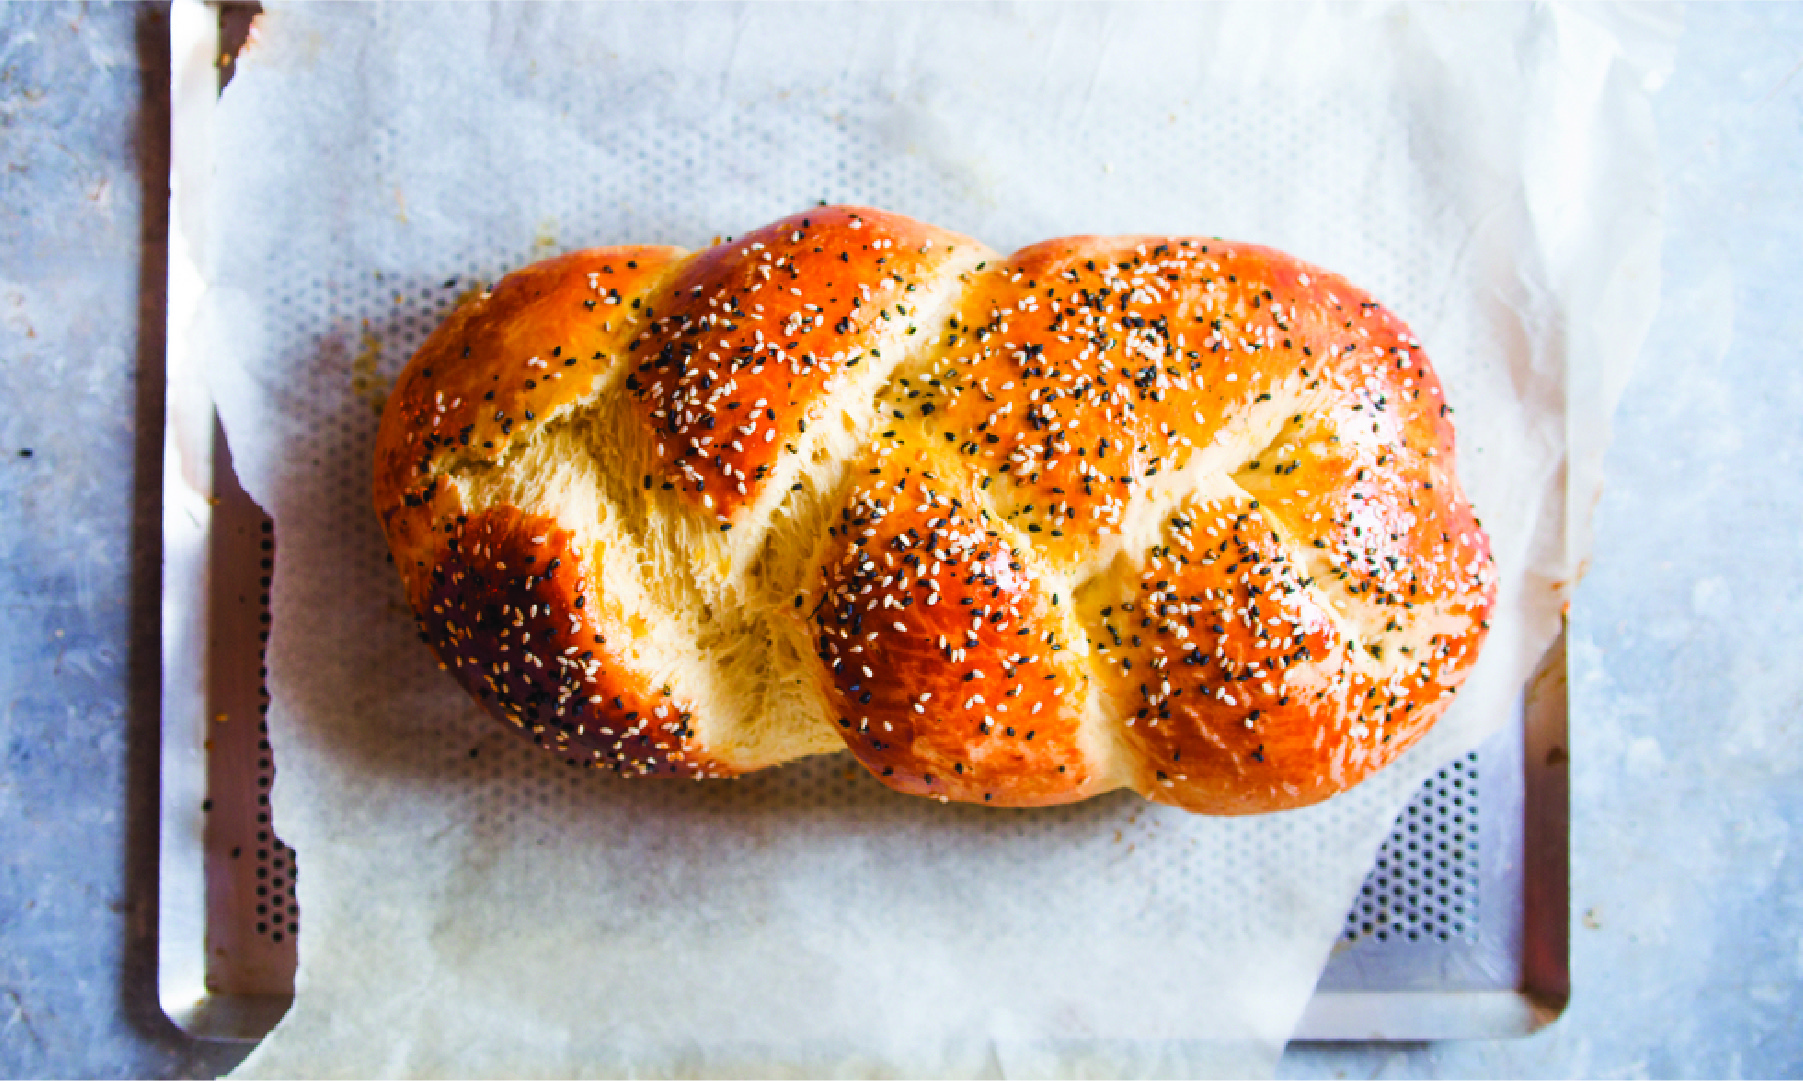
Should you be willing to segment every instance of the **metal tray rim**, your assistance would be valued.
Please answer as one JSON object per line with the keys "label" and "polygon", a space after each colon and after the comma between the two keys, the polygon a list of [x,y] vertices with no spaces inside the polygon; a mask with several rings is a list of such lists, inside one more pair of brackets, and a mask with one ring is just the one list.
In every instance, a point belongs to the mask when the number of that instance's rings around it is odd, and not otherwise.
{"label": "metal tray rim", "polygon": [[[187,329],[198,303],[200,275],[186,238],[197,223],[180,220],[183,188],[210,163],[210,92],[220,41],[220,6],[200,0],[175,0],[171,9],[172,85],[170,275],[165,433],[162,595],[161,806],[159,867],[158,992],[161,1007],[176,1025],[198,1040],[256,1043],[275,1025],[292,1003],[292,995],[210,991],[206,981],[207,918],[203,802],[207,797],[208,616],[213,584],[209,560],[216,526],[217,469],[231,469],[214,406],[194,368]],[[1301,1042],[1380,1042],[1525,1036],[1557,1020],[1569,1000],[1569,808],[1565,637],[1560,635],[1528,689],[1524,733],[1524,928],[1522,985],[1514,991],[1374,992],[1318,991],[1307,1005],[1292,1039]]]}

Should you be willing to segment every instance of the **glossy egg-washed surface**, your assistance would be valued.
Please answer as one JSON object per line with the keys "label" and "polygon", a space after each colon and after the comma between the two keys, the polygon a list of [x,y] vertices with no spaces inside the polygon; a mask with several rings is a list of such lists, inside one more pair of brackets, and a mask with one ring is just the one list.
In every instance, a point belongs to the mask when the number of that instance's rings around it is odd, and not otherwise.
{"label": "glossy egg-washed surface", "polygon": [[1065,802],[1102,789],[1100,771],[1083,746],[1081,729],[1088,682],[1057,612],[1060,600],[1036,580],[1036,555],[988,512],[984,478],[975,477],[951,456],[924,453],[890,458],[856,486],[843,515],[828,531],[843,542],[825,570],[828,589],[818,611],[819,653],[834,679],[841,736],[861,761],[897,790],[964,801],[1028,805]]}
{"label": "glossy egg-washed surface", "polygon": [[916,335],[920,286],[954,258],[960,242],[968,253],[977,247],[969,240],[901,217],[874,211],[827,207],[772,224],[700,254],[680,270],[655,303],[655,319],[631,342],[624,385],[654,446],[654,466],[684,494],[728,524],[743,518],[742,509],[757,501],[784,451],[799,442],[833,393],[858,367],[894,364],[896,346],[886,362],[881,350],[887,338]]}
{"label": "glossy egg-washed surface", "polygon": [[555,522],[502,506],[455,519],[429,576],[420,611],[421,634],[468,691],[528,737],[574,764],[605,766],[627,774],[705,776],[721,772],[690,744],[692,708],[665,689],[653,687],[630,671],[618,637],[631,632],[616,628],[613,644],[587,607],[596,587],[568,533]]}
{"label": "glossy egg-washed surface", "polygon": [[[1217,814],[1302,806],[1343,790],[1395,758],[1434,722],[1476,656],[1495,589],[1487,542],[1453,474],[1453,434],[1437,378],[1406,326],[1348,282],[1266,248],[1190,238],[1065,238],[999,258],[971,240],[873,210],[821,207],[687,259],[673,249],[597,249],[526,269],[453,316],[412,362],[383,423],[376,497],[429,643],[479,698],[569,759],[636,772],[720,775],[758,766],[713,753],[682,718],[683,688],[662,687],[599,640],[634,628],[592,625],[600,579],[543,577],[562,524],[474,518],[438,481],[471,461],[498,462],[544,418],[603,396],[625,395],[649,452],[644,482],[755,550],[807,452],[806,432],[863,364],[877,366],[874,419],[832,493],[806,597],[757,616],[806,623],[820,663],[816,690],[847,746],[885,783],[904,792],[1012,806],[1063,802],[1128,784],[1155,799]],[[538,611],[553,613],[537,656],[590,656],[527,676],[497,660],[503,630],[522,636]],[[479,527],[489,563],[471,564],[467,536]],[[662,701],[671,720],[629,728]]]}
{"label": "glossy egg-washed surface", "polygon": [[730,773],[689,741],[690,709],[637,670],[621,646],[634,627],[604,620],[587,563],[559,522],[529,517],[512,507],[466,508],[446,476],[460,466],[494,464],[539,425],[596,393],[616,365],[624,344],[648,321],[644,298],[684,254],[673,247],[624,247],[572,253],[513,272],[488,293],[468,298],[425,343],[400,378],[383,417],[376,450],[375,500],[424,639],[470,694],[521,734],[574,764],[608,767],[632,775],[712,776]]}

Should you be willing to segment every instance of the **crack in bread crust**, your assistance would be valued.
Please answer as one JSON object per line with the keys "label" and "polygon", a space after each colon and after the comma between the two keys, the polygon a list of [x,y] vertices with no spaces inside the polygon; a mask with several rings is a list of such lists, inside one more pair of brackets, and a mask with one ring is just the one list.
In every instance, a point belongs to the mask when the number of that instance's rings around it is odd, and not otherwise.
{"label": "crack in bread crust", "polygon": [[[452,315],[414,359],[390,403],[378,445],[376,503],[428,639],[473,691],[515,722],[577,700],[570,687],[472,680],[477,629],[498,644],[507,625],[482,605],[523,604],[610,640],[598,702],[667,693],[686,718],[611,765],[632,772],[731,774],[846,745],[892,788],[946,799],[1025,805],[1077,800],[1121,785],[1200,812],[1239,813],[1303,805],[1332,795],[1386,764],[1434,722],[1476,656],[1496,587],[1486,539],[1453,473],[1453,435],[1438,380],[1406,326],[1345,280],[1263,247],[1189,238],[1077,237],[1041,243],[1004,258],[972,240],[877,210],[823,206],[692,256],[672,248],[592,249],[526,268]],[[476,570],[462,545],[470,529],[519,533],[518,520],[539,523],[509,542],[519,583],[500,585],[502,558]],[[579,563],[581,579],[532,578],[526,558]],[[572,738],[557,715],[536,734],[563,748]],[[481,587],[456,597],[445,568]],[[543,556],[539,536],[557,537],[567,556]]]}

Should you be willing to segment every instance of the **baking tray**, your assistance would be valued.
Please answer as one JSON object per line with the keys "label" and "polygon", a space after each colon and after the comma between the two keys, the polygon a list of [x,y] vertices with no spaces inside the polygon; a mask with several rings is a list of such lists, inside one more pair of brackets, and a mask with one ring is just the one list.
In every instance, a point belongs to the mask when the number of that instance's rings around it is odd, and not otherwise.
{"label": "baking tray", "polygon": [[[200,278],[190,256],[194,183],[210,165],[210,113],[256,5],[176,0],[171,11],[173,104],[169,321],[164,486],[159,997],[167,1016],[191,1035],[207,1040],[258,1041],[291,1004],[301,914],[294,898],[297,855],[282,843],[267,800],[275,768],[264,725],[263,651],[269,628],[268,589],[277,552],[271,523],[241,487],[186,332],[199,300]],[[1481,747],[1438,770],[1399,817],[1361,889],[1295,1034],[1302,1041],[1406,1041],[1523,1036],[1555,1020],[1568,1000],[1568,814],[1565,640],[1561,634],[1527,687],[1516,716]]]}

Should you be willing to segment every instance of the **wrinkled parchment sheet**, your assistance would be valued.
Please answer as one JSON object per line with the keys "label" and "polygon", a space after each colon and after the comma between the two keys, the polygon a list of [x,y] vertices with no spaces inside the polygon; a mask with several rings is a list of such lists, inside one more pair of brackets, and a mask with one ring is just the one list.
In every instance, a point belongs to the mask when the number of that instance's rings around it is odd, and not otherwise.
{"label": "wrinkled parchment sheet", "polygon": [[[277,522],[269,676],[275,826],[299,854],[300,966],[293,1010],[241,1069],[242,1075],[1261,1075],[1274,1068],[1382,836],[1424,776],[1513,717],[1583,556],[1609,418],[1657,302],[1660,191],[1650,105],[1678,30],[1668,12],[1529,7],[451,6],[279,6],[266,15],[220,104],[200,341],[242,481]],[[482,717],[418,641],[369,504],[370,453],[383,390],[460,292],[547,253],[614,242],[703,245],[821,201],[875,204],[978,237],[1002,251],[1056,235],[1123,232],[1222,236],[1274,245],[1350,276],[1401,314],[1424,340],[1457,409],[1460,471],[1493,541],[1504,583],[1490,641],[1462,696],[1429,738],[1379,778],[1318,808],[1244,820],[1203,819],[1122,794],[1039,812],[948,806],[891,794],[838,754],[730,782],[636,782],[569,771]]]}

